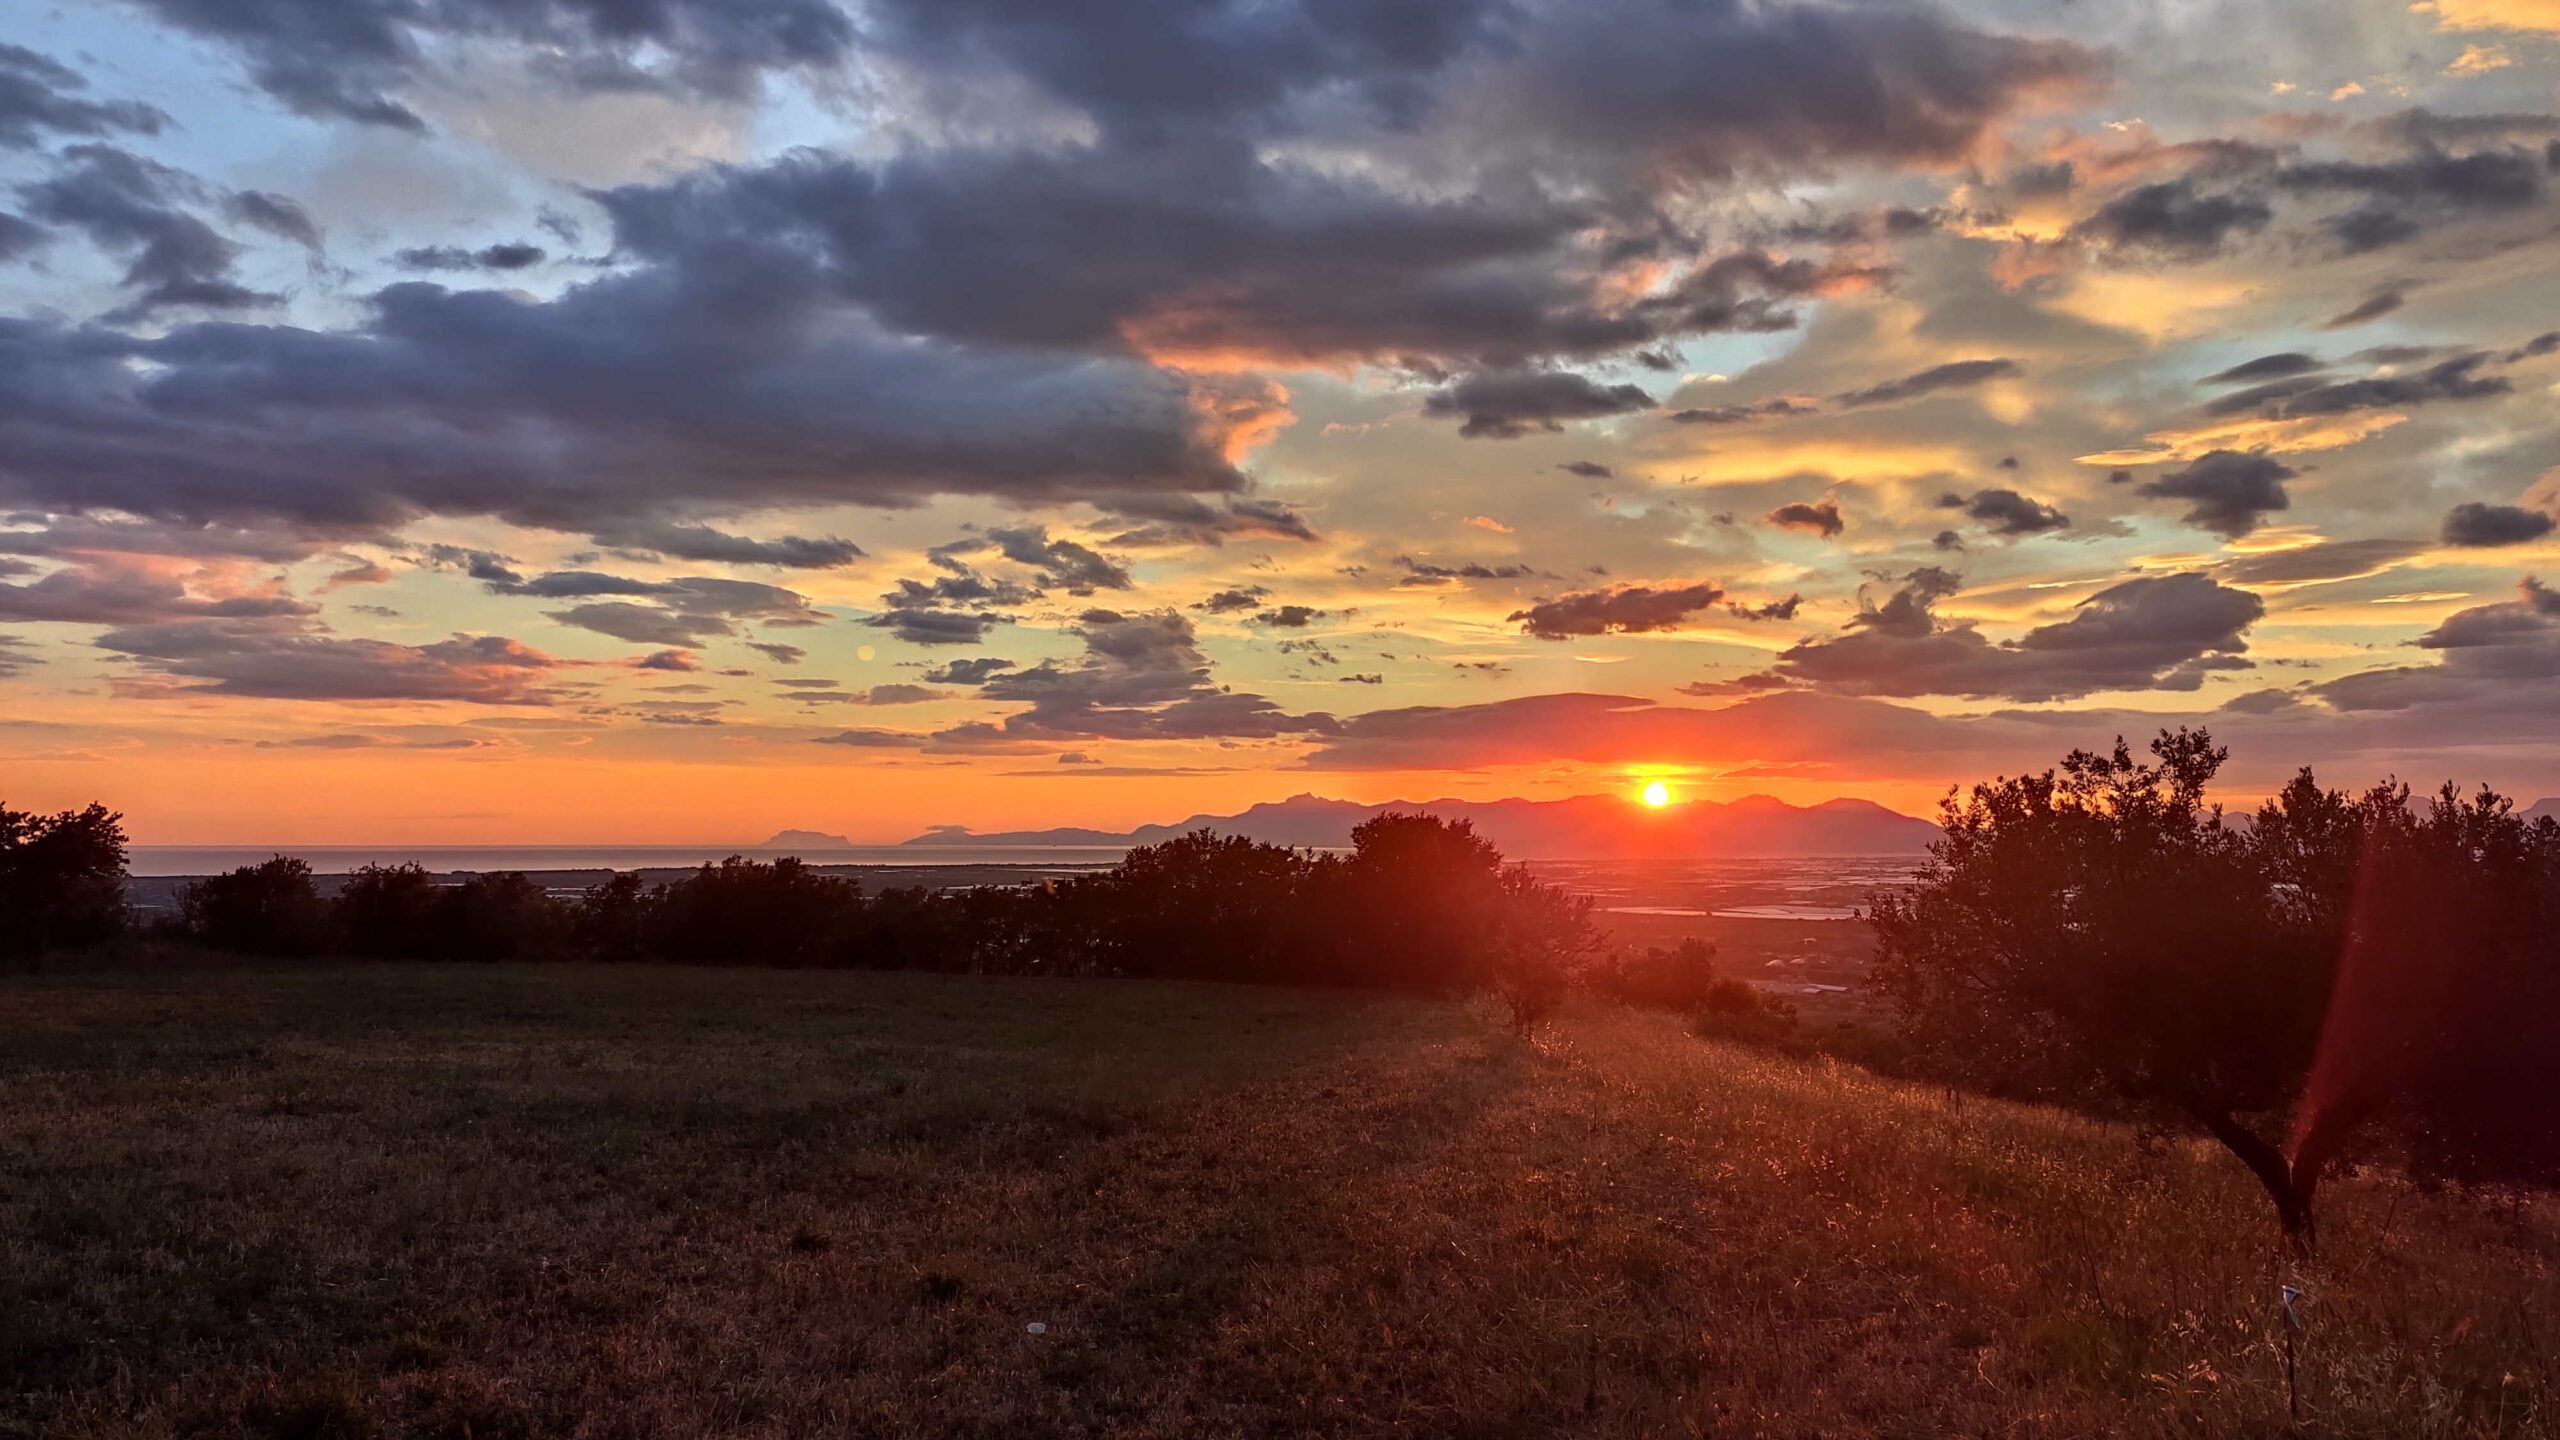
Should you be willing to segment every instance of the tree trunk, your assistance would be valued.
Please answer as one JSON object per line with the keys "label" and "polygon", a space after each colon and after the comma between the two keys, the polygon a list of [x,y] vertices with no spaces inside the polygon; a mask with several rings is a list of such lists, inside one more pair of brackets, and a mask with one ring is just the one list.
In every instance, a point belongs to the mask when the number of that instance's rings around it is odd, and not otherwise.
{"label": "tree trunk", "polygon": [[2317,1241],[2312,1203],[2315,1175],[2297,1176],[2283,1152],[2225,1112],[2195,1106],[2190,1112],[2200,1125],[2248,1168],[2273,1200],[2284,1236],[2307,1253]]}

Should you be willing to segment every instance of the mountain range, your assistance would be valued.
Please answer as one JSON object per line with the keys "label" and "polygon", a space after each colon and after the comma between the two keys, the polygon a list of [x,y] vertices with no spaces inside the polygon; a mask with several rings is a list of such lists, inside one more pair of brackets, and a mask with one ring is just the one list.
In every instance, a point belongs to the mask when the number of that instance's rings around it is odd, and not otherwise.
{"label": "mountain range", "polygon": [[1420,812],[1473,823],[1476,830],[1513,858],[1566,858],[1634,856],[1735,857],[1919,853],[1938,832],[1933,824],[1861,799],[1839,799],[1801,808],[1763,795],[1728,802],[1690,801],[1652,810],[1617,796],[1591,795],[1551,801],[1446,799],[1369,805],[1302,794],[1230,815],[1199,814],[1175,823],[1142,826],[1124,833],[1081,828],[979,833],[962,826],[938,826],[904,843],[921,847],[1120,847],[1157,843],[1200,828],[1293,847],[1346,847],[1354,826],[1383,812]]}

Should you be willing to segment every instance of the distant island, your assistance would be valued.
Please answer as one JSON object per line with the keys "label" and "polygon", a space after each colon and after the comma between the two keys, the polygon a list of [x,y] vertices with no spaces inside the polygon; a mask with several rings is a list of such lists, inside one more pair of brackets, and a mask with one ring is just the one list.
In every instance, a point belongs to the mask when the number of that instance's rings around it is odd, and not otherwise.
{"label": "distant island", "polygon": [[776,833],[762,848],[786,848],[799,847],[817,849],[855,849],[853,842],[845,836],[800,829],[785,829]]}
{"label": "distant island", "polygon": [[1143,826],[1125,833],[1078,828],[978,833],[959,825],[937,826],[903,844],[918,847],[1123,847],[1157,843],[1200,828],[1277,844],[1324,848],[1349,846],[1352,827],[1385,811],[1423,812],[1472,822],[1477,831],[1514,858],[1661,856],[1752,857],[1920,853],[1938,833],[1935,825],[1862,799],[1839,799],[1801,808],[1764,795],[1727,802],[1691,801],[1652,811],[1618,796],[1593,795],[1553,801],[1447,799],[1366,805],[1302,793],[1283,801],[1258,804],[1237,815],[1196,815],[1176,823]]}

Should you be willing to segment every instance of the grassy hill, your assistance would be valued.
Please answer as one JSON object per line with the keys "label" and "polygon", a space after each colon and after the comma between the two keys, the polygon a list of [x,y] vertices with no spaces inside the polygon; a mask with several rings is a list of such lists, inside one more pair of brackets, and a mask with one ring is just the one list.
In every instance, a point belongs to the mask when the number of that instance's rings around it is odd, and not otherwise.
{"label": "grassy hill", "polygon": [[2263,1200],[2227,1160],[2085,1121],[1705,1044],[1666,1018],[1588,1007],[1526,1046],[1470,1007],[1220,987],[711,970],[361,966],[0,979],[0,1436],[1242,1435],[2253,1435],[2289,1433],[2273,1319],[2280,1278],[2309,1284],[2304,1434],[2549,1435],[2560,1320],[2560,1210],[2433,1197],[2372,1177],[2337,1188],[2321,1267],[2299,1272],[2274,1254]]}

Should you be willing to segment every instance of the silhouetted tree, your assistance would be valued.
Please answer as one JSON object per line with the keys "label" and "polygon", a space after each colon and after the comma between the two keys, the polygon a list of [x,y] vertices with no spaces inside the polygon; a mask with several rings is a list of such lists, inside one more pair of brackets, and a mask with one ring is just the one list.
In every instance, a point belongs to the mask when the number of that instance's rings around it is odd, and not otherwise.
{"label": "silhouetted tree", "polygon": [[861,898],[857,882],[820,875],[794,856],[767,863],[732,856],[717,865],[705,865],[653,895],[649,909],[650,950],[656,957],[686,962],[799,966],[825,964],[840,956],[850,920]]}
{"label": "silhouetted tree", "polygon": [[2447,784],[2421,813],[2397,803],[2369,815],[2360,860],[2346,888],[2345,959],[2294,1140],[2294,1166],[2305,1188],[2362,1142],[2392,1156],[2423,1178],[2470,1184],[2560,1184],[2560,889],[2560,824],[2523,821],[2506,798],[2484,788],[2467,799]]}
{"label": "silhouetted tree", "polygon": [[125,928],[126,841],[119,816],[94,803],[83,810],[46,814],[0,809],[0,955],[34,955],[57,949],[95,945],[117,937]]}
{"label": "silhouetted tree", "polygon": [[394,865],[367,864],[349,873],[336,894],[332,907],[336,942],[344,953],[367,958],[420,960],[440,958],[440,909],[444,892],[433,875],[414,862]]}
{"label": "silhouetted tree", "polygon": [[553,899],[544,888],[519,872],[498,872],[475,875],[440,891],[435,905],[432,950],[436,958],[482,961],[504,961],[553,958],[568,952],[573,921],[570,908]]}
{"label": "silhouetted tree", "polygon": [[599,884],[585,890],[573,907],[570,922],[573,950],[583,958],[621,963],[642,960],[651,955],[649,927],[653,898],[650,888],[638,872],[617,872]]}
{"label": "silhouetted tree", "polygon": [[177,897],[183,929],[196,942],[217,949],[262,956],[299,957],[317,954],[329,943],[329,915],[314,883],[310,866],[302,859],[278,855],[265,862],[197,880],[181,888]]}
{"label": "silhouetted tree", "polygon": [[849,964],[878,969],[956,970],[967,968],[968,941],[961,909],[940,892],[922,887],[893,887],[868,898],[850,922],[842,953]]}
{"label": "silhouetted tree", "polygon": [[1943,1060],[1989,1079],[2189,1122],[2229,1148],[2265,1187],[2288,1234],[2303,1235],[2310,1223],[2309,1199],[2276,1139],[2312,1056],[2336,956],[2325,894],[2288,903],[2279,889],[2332,862],[2336,802],[2305,782],[2275,804],[2278,845],[2258,846],[2204,801],[2205,789],[2227,757],[2206,732],[2177,729],[2154,740],[2155,764],[2138,764],[2120,740],[2111,754],[2073,753],[2056,773],[1997,779],[1943,805],[1941,837],[1911,891],[1879,896],[1872,913],[1879,944],[1872,980]]}
{"label": "silhouetted tree", "polygon": [[1505,1003],[1515,1030],[1524,1036],[1559,1008],[1584,975],[1600,940],[1590,918],[1593,900],[1539,880],[1524,864],[1497,869],[1492,924],[1483,931],[1494,993]]}
{"label": "silhouetted tree", "polygon": [[1072,882],[1069,898],[1093,923],[1100,972],[1128,976],[1216,974],[1237,981],[1281,978],[1288,968],[1292,913],[1310,862],[1295,850],[1201,829],[1164,843],[1136,848],[1113,870]]}
{"label": "silhouetted tree", "polygon": [[1672,948],[1649,947],[1639,954],[1619,954],[1593,972],[1590,983],[1596,991],[1630,1006],[1691,1014],[1703,1008],[1717,983],[1716,946],[1702,939],[1688,936]]}

